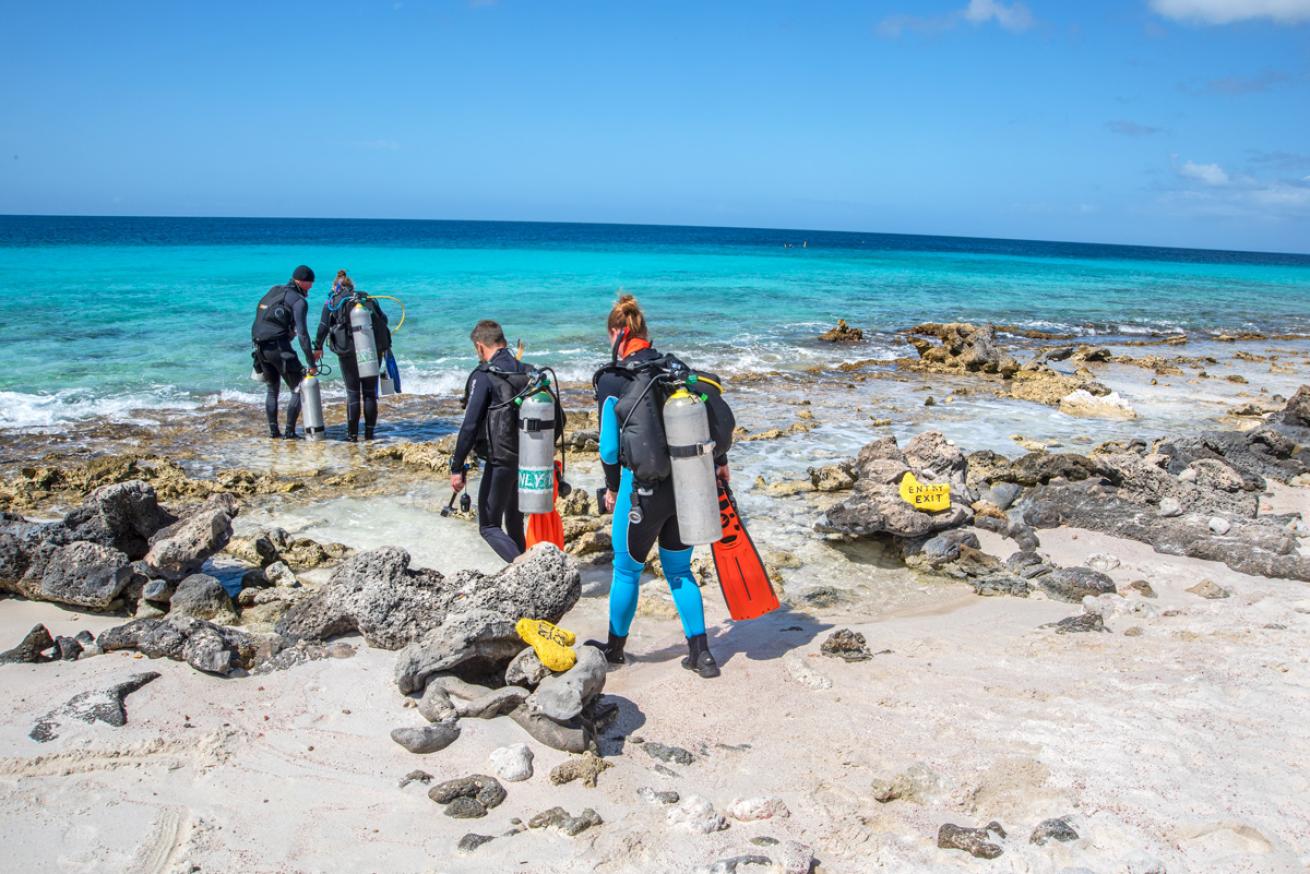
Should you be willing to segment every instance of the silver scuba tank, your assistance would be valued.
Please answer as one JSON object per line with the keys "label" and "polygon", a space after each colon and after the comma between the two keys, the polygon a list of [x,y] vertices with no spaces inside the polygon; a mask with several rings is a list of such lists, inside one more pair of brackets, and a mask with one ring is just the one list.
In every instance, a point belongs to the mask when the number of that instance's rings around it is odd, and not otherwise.
{"label": "silver scuba tank", "polygon": [[548,391],[540,390],[523,400],[519,410],[518,473],[518,510],[525,515],[548,513],[554,509],[555,400]]}
{"label": "silver scuba tank", "polygon": [[325,428],[321,399],[321,386],[316,376],[306,375],[297,389],[301,394],[304,429],[305,436],[312,440],[323,440]]}
{"label": "silver scuba tank", "polygon": [[722,536],[714,462],[715,444],[711,438],[706,403],[684,389],[678,389],[663,405],[663,421],[670,458],[676,513],[681,541],[688,546],[712,544],[720,540]]}
{"label": "silver scuba tank", "polygon": [[380,371],[379,358],[372,326],[372,316],[370,310],[362,302],[356,302],[353,307],[350,314],[352,337],[358,373],[361,378],[378,376]]}

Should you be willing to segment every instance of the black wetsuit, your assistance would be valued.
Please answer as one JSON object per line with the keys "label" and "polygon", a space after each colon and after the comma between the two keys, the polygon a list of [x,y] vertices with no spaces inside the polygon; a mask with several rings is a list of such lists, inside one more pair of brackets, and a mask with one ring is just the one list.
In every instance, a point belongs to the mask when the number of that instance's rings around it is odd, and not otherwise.
{"label": "black wetsuit", "polygon": [[[480,368],[471,374],[468,385],[465,417],[459,433],[451,464],[452,473],[461,472],[470,453],[475,451],[487,460],[483,470],[478,499],[479,530],[482,537],[500,557],[509,562],[524,552],[526,547],[523,517],[518,509],[517,488],[517,466],[492,463],[491,447],[487,445],[486,412],[495,399],[491,381],[496,378]],[[529,369],[503,348],[496,352],[488,363],[504,372],[525,373]]]}
{"label": "black wetsuit", "polygon": [[[353,334],[349,329],[349,316],[351,304],[345,301],[355,293],[340,289],[323,305],[314,343],[315,352],[322,350],[329,333],[333,334],[332,347],[338,358],[340,372],[347,391],[347,430],[352,438],[357,436],[362,406],[366,439],[371,438],[377,421],[378,411],[377,403],[379,376],[360,378],[353,345]],[[385,325],[386,316],[374,301],[366,301],[375,320],[380,318]],[[345,331],[332,332],[334,319],[346,327]],[[388,350],[380,347],[377,351],[380,362]],[[346,344],[345,348],[340,347],[342,339]]]}
{"label": "black wetsuit", "polygon": [[[301,396],[296,390],[305,376],[305,369],[291,345],[292,336],[298,339],[307,361],[313,362],[312,349],[306,323],[307,309],[307,293],[299,288],[293,280],[284,285],[272,287],[266,295],[252,327],[252,340],[256,345],[256,359],[263,373],[267,387],[265,405],[267,419],[271,435],[278,436],[278,413],[280,385],[283,380],[292,392],[287,409],[286,436],[293,436],[301,407]],[[283,292],[280,298],[275,294],[279,289]],[[266,301],[269,305],[267,309],[262,308]]]}

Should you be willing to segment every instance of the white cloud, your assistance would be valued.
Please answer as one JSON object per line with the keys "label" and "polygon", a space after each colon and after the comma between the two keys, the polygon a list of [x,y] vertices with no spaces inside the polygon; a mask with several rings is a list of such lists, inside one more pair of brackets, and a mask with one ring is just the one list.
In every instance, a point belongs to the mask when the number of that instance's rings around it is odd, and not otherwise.
{"label": "white cloud", "polygon": [[1033,20],[1031,13],[1023,3],[1017,2],[1007,5],[996,0],[971,0],[963,13],[964,18],[972,23],[979,24],[994,20],[1004,28],[1013,31],[1020,31],[1032,26]]}
{"label": "white cloud", "polygon": [[1255,19],[1269,19],[1282,24],[1292,24],[1310,21],[1310,0],[1150,0],[1150,7],[1158,14],[1175,20],[1217,25]]}
{"label": "white cloud", "polygon": [[903,14],[889,16],[880,23],[877,29],[880,35],[891,38],[898,37],[907,30],[922,33],[933,33],[949,30],[964,22],[974,25],[982,25],[992,22],[1011,32],[1019,32],[1030,28],[1034,23],[1034,18],[1028,8],[1021,2],[1004,3],[999,0],[970,0],[966,7],[943,15],[925,17]]}
{"label": "white cloud", "polygon": [[1202,164],[1187,160],[1181,167],[1178,172],[1183,177],[1196,180],[1210,186],[1218,187],[1226,185],[1230,182],[1228,174],[1216,163]]}

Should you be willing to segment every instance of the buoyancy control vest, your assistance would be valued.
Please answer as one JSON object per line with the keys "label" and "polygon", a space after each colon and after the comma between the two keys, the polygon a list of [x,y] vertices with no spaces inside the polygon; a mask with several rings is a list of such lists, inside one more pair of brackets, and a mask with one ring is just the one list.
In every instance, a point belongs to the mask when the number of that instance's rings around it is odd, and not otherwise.
{"label": "buoyancy control vest", "polygon": [[279,285],[271,288],[263,297],[258,304],[255,318],[252,325],[252,342],[264,342],[282,338],[290,338],[295,332],[293,312],[285,300],[288,291],[295,286]]}
{"label": "buoyancy control vest", "polygon": [[370,312],[377,354],[382,357],[391,347],[391,334],[386,315],[376,301],[364,294],[349,292],[343,294],[338,292],[329,305],[330,315],[329,331],[327,342],[329,349],[337,355],[354,355],[354,349],[351,314],[356,299],[361,300]]}
{"label": "buoyancy control vest", "polygon": [[[497,466],[517,467],[519,440],[519,406],[516,402],[537,378],[537,371],[529,365],[524,372],[509,371],[484,362],[478,365],[466,382],[462,405],[467,406],[474,377],[480,372],[487,375],[492,395],[486,411],[483,426],[474,445],[474,452],[486,461]],[[556,396],[555,420],[557,424],[557,434],[562,435],[565,424],[565,415]]]}
{"label": "buoyancy control vest", "polygon": [[597,389],[601,377],[607,373],[617,373],[624,377],[626,385],[618,397],[615,410],[619,425],[619,461],[632,472],[635,483],[649,487],[668,479],[671,474],[670,448],[665,433],[663,413],[665,403],[674,392],[684,389],[704,399],[716,458],[725,455],[731,447],[736,419],[721,393],[722,381],[713,373],[692,370],[673,355],[665,354],[656,358],[616,361],[599,369],[593,377],[593,389]]}

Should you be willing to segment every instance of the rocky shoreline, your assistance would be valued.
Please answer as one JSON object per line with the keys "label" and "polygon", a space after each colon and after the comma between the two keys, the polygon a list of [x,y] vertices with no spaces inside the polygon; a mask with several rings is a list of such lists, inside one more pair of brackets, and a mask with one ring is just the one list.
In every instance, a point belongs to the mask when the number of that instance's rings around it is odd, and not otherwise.
{"label": "rocky shoreline", "polygon": [[[893,768],[888,750],[858,800],[826,745],[862,759],[870,725],[893,734],[913,730],[857,704],[867,727],[847,736],[840,701],[877,686],[884,711],[903,707],[897,685],[914,681],[916,656],[933,651],[965,673],[983,669],[1007,635],[1028,634],[1022,646],[1082,665],[1112,637],[1148,637],[1173,616],[1208,628],[1214,614],[1172,604],[1232,603],[1253,610],[1250,639],[1309,631],[1291,587],[1310,581],[1305,494],[1310,475],[1310,385],[1291,393],[1260,392],[1225,424],[1162,437],[1109,439],[1078,453],[1042,444],[1015,456],[974,448],[929,427],[906,439],[876,432],[848,457],[816,457],[804,468],[759,466],[751,494],[760,530],[786,532],[794,549],[761,545],[785,607],[759,622],[718,628],[727,663],[717,690],[705,690],[657,649],[613,675],[596,649],[577,643],[573,667],[552,672],[515,625],[521,617],[591,626],[602,613],[610,527],[584,486],[563,503],[567,551],[541,546],[499,571],[418,567],[405,539],[374,548],[311,537],[274,523],[288,507],[387,494],[416,476],[438,478],[448,467],[451,438],[386,441],[357,451],[363,466],[330,462],[287,471],[225,465],[209,472],[150,451],[14,468],[0,491],[0,615],[41,606],[46,617],[0,656],[0,669],[46,702],[19,707],[6,730],[30,744],[103,743],[116,731],[155,744],[163,687],[201,683],[229,704],[207,716],[222,746],[218,722],[248,726],[244,702],[260,701],[267,683],[288,690],[310,675],[321,690],[343,683],[369,703],[369,732],[349,741],[390,762],[405,754],[441,764],[405,772],[399,788],[421,787],[431,808],[454,820],[514,817],[488,834],[441,826],[436,852],[461,871],[510,864],[523,852],[543,859],[536,870],[566,870],[587,853],[603,870],[846,871],[866,864],[959,867],[961,859],[1015,859],[1015,865],[1112,864],[1144,872],[1197,863],[1211,844],[1149,841],[1095,798],[1006,770],[1013,759],[992,749],[989,776],[972,795],[948,784],[970,779],[940,762]],[[1004,348],[993,326],[920,325],[905,333],[918,358],[834,373],[850,391],[883,378],[938,381],[946,407],[982,394],[1038,404],[1095,422],[1131,422],[1137,413],[1112,386],[1119,368],[1150,372],[1152,381],[1223,368],[1213,357],[1140,357],[1038,336],[1019,353]],[[791,421],[752,399],[738,443],[767,460],[774,445],[801,445],[829,425],[831,406],[790,399]],[[993,616],[998,639],[947,659],[918,609]],[[157,870],[229,864],[239,856],[195,817]],[[833,573],[902,585],[924,604],[902,615],[855,596]],[[595,420],[575,392],[567,438],[581,479],[594,474]],[[1286,829],[1310,816],[1301,803],[1275,825],[1249,825],[1269,849],[1250,852],[1283,861],[1308,853]],[[5,735],[0,770],[38,796],[47,784],[31,753]],[[812,709],[764,731],[743,722],[764,689]],[[905,477],[950,488],[951,507],[938,513],[915,510],[900,495]],[[646,584],[639,613],[667,643],[680,640],[657,583]],[[348,718],[306,701],[274,735],[291,743],[320,720]],[[922,692],[946,712],[986,706],[940,678]],[[677,717],[682,694],[712,694],[721,716]],[[1287,675],[1294,685],[1259,687],[1302,702],[1304,658]],[[761,772],[770,764],[810,788],[791,794]],[[123,674],[120,658],[157,660],[158,670]],[[1239,350],[1230,360],[1274,367],[1269,354]],[[1050,648],[1069,634],[1090,641],[1075,653]],[[713,601],[713,567],[698,559],[697,573]],[[780,743],[789,735],[816,749],[784,755]],[[1069,547],[1079,534],[1120,553]],[[100,630],[60,634],[80,615]],[[463,544],[476,543],[471,527],[451,519]],[[1158,561],[1157,579],[1123,577]],[[845,324],[832,341],[859,344]],[[1225,836],[1224,853],[1249,851]],[[225,753],[205,768],[232,768]],[[69,677],[83,692],[59,692]]]}

